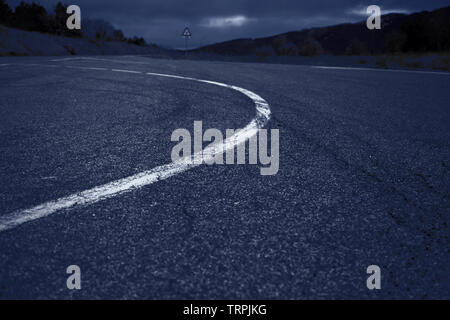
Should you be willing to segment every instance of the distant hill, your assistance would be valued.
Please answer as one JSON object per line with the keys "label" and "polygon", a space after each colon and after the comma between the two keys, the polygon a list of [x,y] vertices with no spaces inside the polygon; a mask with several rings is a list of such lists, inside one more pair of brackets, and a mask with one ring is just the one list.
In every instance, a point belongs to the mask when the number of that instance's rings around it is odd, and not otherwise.
{"label": "distant hill", "polygon": [[367,30],[366,21],[350,24],[343,24],[332,26],[308,29],[286,33],[269,37],[254,39],[240,39],[209,45],[193,50],[195,52],[234,56],[256,56],[260,57],[273,56],[312,56],[324,54],[339,55],[359,55],[407,52],[450,52],[450,6],[429,12],[425,11],[409,15],[401,14],[390,14],[382,16],[382,30]]}

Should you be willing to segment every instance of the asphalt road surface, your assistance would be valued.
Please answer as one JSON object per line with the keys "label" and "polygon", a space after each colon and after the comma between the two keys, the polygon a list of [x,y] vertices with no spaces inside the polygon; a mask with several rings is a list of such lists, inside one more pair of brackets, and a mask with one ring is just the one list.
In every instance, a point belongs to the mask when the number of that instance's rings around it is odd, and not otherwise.
{"label": "asphalt road surface", "polygon": [[[171,133],[178,128],[185,128],[192,132],[194,120],[202,120],[204,128],[232,129],[243,128],[255,117],[255,103],[242,93],[212,84],[145,74],[150,72],[202,79],[238,86],[261,96],[270,106],[272,114],[266,129],[280,129],[280,169],[275,176],[262,176],[258,165],[202,165],[153,183],[86,205],[74,205],[0,231],[0,298],[47,299],[53,298],[176,299],[450,298],[449,238],[450,188],[450,74],[280,65],[158,60],[142,57],[119,57],[61,60],[57,58],[34,58],[2,58],[0,62],[0,222],[17,213],[23,219],[27,209],[134,175],[171,162]],[[68,290],[66,269],[70,264],[81,267],[82,290]],[[368,290],[366,267],[377,264],[381,269],[381,290]],[[141,73],[119,72],[111,69],[137,71]]]}

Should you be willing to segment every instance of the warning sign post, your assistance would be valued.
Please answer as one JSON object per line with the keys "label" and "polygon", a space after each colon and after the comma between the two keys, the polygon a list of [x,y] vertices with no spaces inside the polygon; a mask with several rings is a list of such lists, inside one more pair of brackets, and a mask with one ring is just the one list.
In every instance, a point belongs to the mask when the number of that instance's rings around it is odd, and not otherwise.
{"label": "warning sign post", "polygon": [[192,35],[192,34],[189,28],[187,27],[183,30],[182,37],[186,38],[185,39],[185,53],[187,52],[188,46],[188,39],[190,39]]}

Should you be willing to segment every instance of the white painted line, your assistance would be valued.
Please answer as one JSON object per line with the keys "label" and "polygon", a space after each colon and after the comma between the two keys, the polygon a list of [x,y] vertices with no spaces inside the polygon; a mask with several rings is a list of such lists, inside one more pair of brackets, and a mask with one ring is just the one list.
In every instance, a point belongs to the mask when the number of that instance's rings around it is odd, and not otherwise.
{"label": "white painted line", "polygon": [[[218,82],[174,75],[154,73],[147,73],[148,75],[187,80],[216,85],[238,91],[250,98],[254,103],[256,107],[256,117],[244,128],[222,142],[214,144],[208,147],[201,153],[197,153],[189,157],[139,173],[135,175],[115,181],[87,190],[48,202],[39,205],[25,210],[21,210],[8,214],[0,216],[0,232],[14,228],[24,223],[48,216],[60,210],[67,209],[76,206],[89,205],[154,183],[158,181],[163,180],[198,166],[205,162],[213,159],[215,155],[223,153],[234,148],[238,145],[243,143],[256,134],[269,121],[271,113],[269,105],[262,97],[248,90]],[[121,70],[121,72],[135,72],[127,70]]]}
{"label": "white painted line", "polygon": [[30,66],[51,67],[59,68],[62,66],[60,65],[45,64],[31,63],[22,63],[24,64],[19,64],[17,65],[26,66]]}
{"label": "white painted line", "polygon": [[181,76],[171,75],[158,73],[154,73],[148,72],[150,73],[145,73],[148,75],[164,77],[179,79],[192,80],[197,81],[204,82],[204,80],[198,80],[194,78],[185,77]]}
{"label": "white painted line", "polygon": [[105,71],[109,70],[107,68],[95,67],[81,67],[82,69],[91,70],[101,71]]}
{"label": "white painted line", "polygon": [[48,60],[54,62],[66,61],[77,60],[81,60],[85,58],[82,57],[78,57],[74,58],[66,58],[56,59]]}
{"label": "white painted line", "polygon": [[92,70],[101,71],[105,71],[110,70],[106,68],[90,67],[74,66],[64,66],[64,67],[73,69],[86,70]]}
{"label": "white painted line", "polygon": [[450,72],[444,72],[422,71],[406,70],[386,69],[365,68],[353,67],[342,67],[322,66],[311,66],[311,68],[320,69],[341,70],[345,70],[366,71],[370,71],[389,72],[410,73],[423,74],[444,75],[450,75]]}
{"label": "white painted line", "polygon": [[[119,63],[134,64],[150,65],[154,65],[153,63],[141,61],[132,61],[126,60],[112,59],[102,58],[84,57],[80,57],[78,58],[72,58],[73,59],[75,59],[87,61],[91,60],[94,61],[113,62]],[[63,61],[61,60],[52,60],[55,61]],[[67,59],[71,59],[71,58],[70,58]]]}
{"label": "white painted line", "polygon": [[[372,70],[371,68],[367,68],[349,67],[344,67],[326,66],[311,66],[312,68],[321,69],[341,70]],[[380,70],[378,69],[372,69],[375,70]]]}
{"label": "white painted line", "polygon": [[142,74],[142,72],[138,71],[127,70],[119,69],[111,69],[111,71],[116,72],[129,73],[138,74]]}

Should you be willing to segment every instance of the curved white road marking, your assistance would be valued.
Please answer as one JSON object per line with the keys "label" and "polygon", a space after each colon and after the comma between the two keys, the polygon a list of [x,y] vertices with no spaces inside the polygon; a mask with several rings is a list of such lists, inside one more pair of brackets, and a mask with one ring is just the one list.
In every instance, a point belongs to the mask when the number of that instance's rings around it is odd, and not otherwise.
{"label": "curved white road marking", "polygon": [[[213,159],[215,155],[223,153],[236,147],[258,133],[259,129],[263,128],[270,118],[271,113],[269,105],[262,97],[248,90],[238,87],[218,82],[174,75],[154,73],[145,73],[148,75],[187,80],[210,84],[232,89],[242,93],[251,99],[254,103],[256,107],[256,117],[244,128],[222,142],[208,147],[201,153],[197,153],[193,155],[165,165],[159,166],[147,171],[142,172],[132,176],[115,181],[74,194],[41,204],[37,206],[27,209],[0,216],[0,232],[14,228],[24,223],[48,216],[60,210],[67,209],[79,205],[89,205],[154,183],[158,181],[166,179],[200,165],[204,162]],[[138,71],[112,69],[110,71],[135,73]]]}

